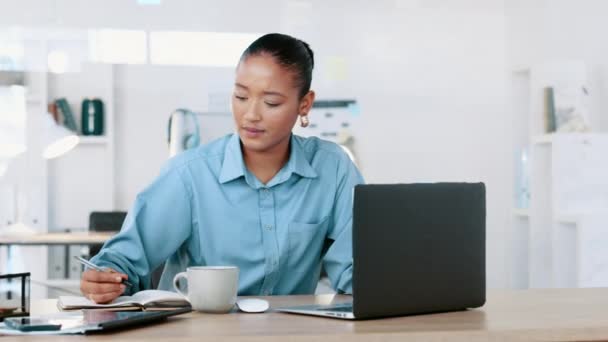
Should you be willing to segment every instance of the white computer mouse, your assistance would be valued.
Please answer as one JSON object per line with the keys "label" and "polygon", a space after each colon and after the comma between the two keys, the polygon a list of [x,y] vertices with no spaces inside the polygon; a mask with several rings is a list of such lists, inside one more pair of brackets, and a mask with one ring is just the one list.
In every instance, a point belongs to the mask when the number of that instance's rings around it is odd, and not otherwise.
{"label": "white computer mouse", "polygon": [[242,311],[248,313],[261,313],[266,311],[270,308],[269,302],[263,299],[253,298],[245,298],[241,299],[238,299],[236,303],[238,308]]}

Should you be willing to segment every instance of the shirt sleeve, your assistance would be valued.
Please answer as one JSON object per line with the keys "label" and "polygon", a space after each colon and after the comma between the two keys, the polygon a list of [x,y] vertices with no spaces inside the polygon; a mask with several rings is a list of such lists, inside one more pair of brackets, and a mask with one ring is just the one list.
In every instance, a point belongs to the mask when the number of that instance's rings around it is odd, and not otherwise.
{"label": "shirt sleeve", "polygon": [[138,195],[124,222],[120,232],[105,243],[99,254],[93,258],[92,262],[104,267],[108,267],[128,275],[129,280],[134,285],[126,290],[125,294],[132,294],[150,286],[150,273],[180,248],[180,246],[191,236],[192,227],[190,195],[178,170],[172,170],[158,177],[151,185]]}
{"label": "shirt sleeve", "polygon": [[352,270],[353,266],[352,249],[352,224],[353,190],[356,184],[364,184],[364,180],[357,168],[349,158],[344,154],[337,171],[337,192],[332,215],[332,220],[327,237],[329,247],[323,259],[323,265],[329,277],[332,287],[339,293],[352,294]]}

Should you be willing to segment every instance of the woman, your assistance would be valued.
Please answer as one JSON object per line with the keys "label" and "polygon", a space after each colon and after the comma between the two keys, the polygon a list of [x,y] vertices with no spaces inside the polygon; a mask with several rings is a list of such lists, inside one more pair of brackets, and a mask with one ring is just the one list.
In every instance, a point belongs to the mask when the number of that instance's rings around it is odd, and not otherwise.
{"label": "woman", "polygon": [[[361,175],[345,153],[335,144],[315,138],[304,138],[292,135],[291,131],[298,118],[304,128],[310,122],[307,117],[316,95],[310,89],[314,63],[313,52],[305,42],[283,34],[269,34],[259,38],[244,51],[237,67],[232,109],[238,134],[232,134],[179,155],[169,161],[157,179],[138,196],[123,225],[121,232],[106,243],[93,262],[115,271],[108,273],[86,270],[81,281],[81,292],[97,303],[109,302],[124,292],[131,294],[149,286],[151,271],[166,261],[159,289],[171,289],[174,275],[192,265],[235,265],[240,268],[239,295],[309,294],[314,292],[323,265],[335,290],[350,294],[352,271],[352,190],[355,185],[363,182]],[[129,279],[133,286],[127,289],[120,283],[122,279]]]}

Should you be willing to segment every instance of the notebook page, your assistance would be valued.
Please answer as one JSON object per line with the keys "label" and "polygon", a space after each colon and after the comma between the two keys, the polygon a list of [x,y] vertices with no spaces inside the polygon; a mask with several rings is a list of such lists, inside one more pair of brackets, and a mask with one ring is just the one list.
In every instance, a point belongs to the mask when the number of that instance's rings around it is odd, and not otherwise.
{"label": "notebook page", "polygon": [[170,303],[182,303],[187,304],[188,302],[183,296],[174,292],[159,290],[145,290],[137,293],[130,297],[131,300],[139,303],[143,305],[154,302],[155,303],[161,303],[165,302]]}
{"label": "notebook page", "polygon": [[123,296],[119,297],[112,302],[108,304],[98,304],[84,297],[80,296],[59,296],[58,306],[63,309],[78,308],[85,308],[94,307],[98,308],[109,307],[107,308],[113,307],[132,306],[137,304],[131,297],[127,296]]}

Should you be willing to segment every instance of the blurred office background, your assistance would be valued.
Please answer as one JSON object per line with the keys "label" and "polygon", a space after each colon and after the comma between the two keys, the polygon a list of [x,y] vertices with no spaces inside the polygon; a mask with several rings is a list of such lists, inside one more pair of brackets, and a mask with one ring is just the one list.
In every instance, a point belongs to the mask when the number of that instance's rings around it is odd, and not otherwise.
{"label": "blurred office background", "polygon": [[[235,66],[241,51],[259,35],[269,32],[287,33],[307,41],[315,52],[314,88],[320,101],[347,101],[346,108],[319,108],[311,114],[313,132],[347,144],[368,183],[392,183],[452,181],[484,181],[487,187],[487,283],[489,288],[608,286],[608,226],[608,143],[608,37],[608,3],[601,0],[434,0],[330,1],[310,0],[261,1],[135,0],[0,0],[0,231],[31,229],[38,232],[89,229],[91,212],[127,211],[139,191],[153,180],[168,157],[167,121],[177,107],[196,111],[203,143],[232,130],[229,105]],[[40,246],[12,247],[0,246],[0,272],[32,271],[33,295],[46,296],[48,286],[77,289],[78,267],[64,263],[64,253],[87,253],[82,247],[74,246],[68,252]],[[63,97],[72,112],[80,142],[72,151],[54,159],[43,159],[45,122]],[[95,132],[82,108],[101,114],[103,130]],[[328,119],[330,110],[339,113],[339,123]]]}

